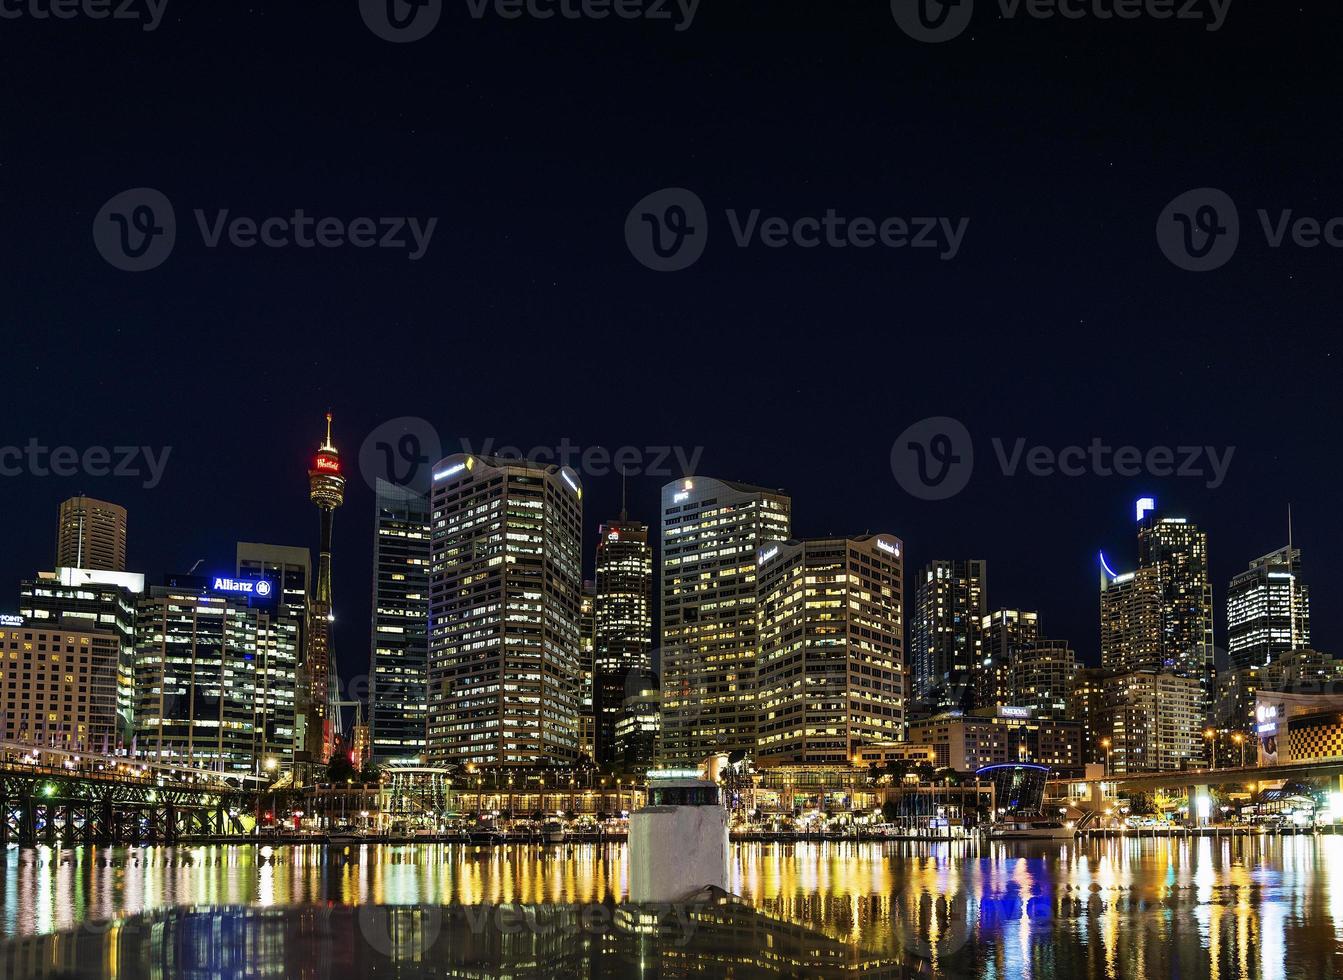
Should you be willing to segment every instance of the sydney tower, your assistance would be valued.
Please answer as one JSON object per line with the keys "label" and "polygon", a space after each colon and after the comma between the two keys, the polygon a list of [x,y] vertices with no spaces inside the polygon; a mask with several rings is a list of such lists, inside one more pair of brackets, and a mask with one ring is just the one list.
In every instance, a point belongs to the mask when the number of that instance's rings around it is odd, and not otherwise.
{"label": "sydney tower", "polygon": [[331,440],[332,415],[328,411],[326,438],[317,451],[309,471],[310,499],[318,507],[320,516],[320,549],[316,583],[310,607],[305,659],[307,691],[304,756],[313,762],[327,762],[334,745],[334,727],[330,708],[331,698],[330,687],[333,647],[331,626],[333,619],[331,562],[333,517],[335,509],[343,504],[345,483],[338,452]]}

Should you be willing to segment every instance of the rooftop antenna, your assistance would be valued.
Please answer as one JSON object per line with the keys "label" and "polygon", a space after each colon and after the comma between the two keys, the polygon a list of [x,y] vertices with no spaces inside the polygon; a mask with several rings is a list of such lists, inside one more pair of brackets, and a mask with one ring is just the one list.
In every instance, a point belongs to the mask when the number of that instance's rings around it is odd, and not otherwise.
{"label": "rooftop antenna", "polygon": [[622,465],[621,471],[622,481],[622,500],[621,515],[620,519],[622,523],[628,520],[627,514],[626,499],[627,475]]}
{"label": "rooftop antenna", "polygon": [[203,563],[204,559],[203,558],[197,560],[193,565],[187,574],[190,575],[194,575],[198,567]]}

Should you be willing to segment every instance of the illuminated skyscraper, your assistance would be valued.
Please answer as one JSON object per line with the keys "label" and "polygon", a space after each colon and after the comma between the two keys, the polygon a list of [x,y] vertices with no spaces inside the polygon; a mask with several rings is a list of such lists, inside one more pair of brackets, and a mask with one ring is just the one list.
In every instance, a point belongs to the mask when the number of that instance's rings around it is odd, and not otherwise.
{"label": "illuminated skyscraper", "polygon": [[326,439],[319,447],[308,472],[311,501],[319,508],[320,524],[318,573],[309,612],[308,634],[306,640],[304,681],[306,690],[305,722],[302,728],[303,743],[299,756],[303,761],[326,762],[335,746],[335,725],[331,706],[334,675],[333,668],[332,624],[333,619],[331,562],[332,558],[332,533],[334,510],[343,504],[345,482],[338,452],[331,440],[332,415],[328,411]]}
{"label": "illuminated skyscraper", "polygon": [[60,619],[32,622],[20,617],[7,617],[0,625],[0,736],[10,742],[59,748],[74,752],[111,754],[126,747],[128,740],[125,718],[118,707],[123,664],[121,636],[114,630],[75,620],[65,627]]}
{"label": "illuminated skyscraper", "polygon": [[572,469],[457,453],[434,466],[431,512],[428,759],[435,765],[454,763],[494,766],[528,766],[575,761],[579,754],[580,653],[582,487]]}
{"label": "illuminated skyscraper", "polygon": [[614,736],[628,696],[639,692],[626,689],[631,670],[640,678],[649,668],[652,649],[652,595],[653,559],[647,524],[628,520],[622,511],[621,520],[600,525],[595,568],[593,710],[595,721],[595,760],[605,767],[619,761]]}
{"label": "illuminated skyscraper", "polygon": [[1137,505],[1138,537],[1138,567],[1134,572],[1115,573],[1101,555],[1101,643],[1102,665],[1113,671],[1166,670],[1199,678],[1204,685],[1212,667],[1213,620],[1206,534],[1184,518],[1158,517],[1152,498],[1143,498]]}
{"label": "illuminated skyscraper", "polygon": [[791,498],[779,491],[703,477],[680,479],[663,487],[661,505],[662,675],[663,689],[661,754],[667,763],[696,764],[709,755],[738,750],[754,752],[756,741],[756,570],[761,547],[790,537]]}
{"label": "illuminated skyscraper", "polygon": [[1033,716],[1060,719],[1069,717],[1079,667],[1073,650],[1066,641],[1038,638],[1034,641],[1025,643],[1017,650],[1011,669],[1010,704],[1028,709]]}
{"label": "illuminated skyscraper", "polygon": [[369,693],[373,760],[379,763],[391,758],[419,756],[426,743],[429,581],[429,520],[427,499],[410,489],[377,479],[375,490],[374,588]]}
{"label": "illuminated skyscraper", "polygon": [[1175,770],[1199,766],[1205,752],[1203,726],[1205,715],[1203,690],[1198,677],[1148,670],[1138,670],[1105,677],[1097,727],[1102,739],[1108,740],[1108,750],[1102,742],[1102,757],[1113,774],[1157,770]]}
{"label": "illuminated skyscraper", "polygon": [[595,649],[595,613],[596,583],[592,580],[584,580],[580,607],[580,705],[579,710],[580,754],[591,760],[596,759],[596,723],[594,703]]}
{"label": "illuminated skyscraper", "polygon": [[1140,519],[1138,528],[1139,568],[1156,568],[1161,606],[1161,642],[1163,666],[1189,676],[1198,676],[1206,689],[1213,667],[1214,620],[1206,534],[1185,518],[1159,517],[1153,506]]}
{"label": "illuminated skyscraper", "polygon": [[1250,562],[1248,569],[1231,579],[1227,600],[1228,626],[1228,653],[1231,669],[1266,666],[1288,651],[1310,646],[1309,589],[1301,580],[1301,549],[1286,547]]}
{"label": "illuminated skyscraper", "polygon": [[60,505],[56,551],[56,567],[81,568],[125,573],[127,548],[127,511],[119,505],[80,495],[68,499]]}
{"label": "illuminated skyscraper", "polygon": [[981,560],[934,560],[924,567],[917,582],[911,659],[912,697],[934,709],[969,709],[974,703],[974,662],[979,624],[987,613],[986,561]]}
{"label": "illuminated skyscraper", "polygon": [[903,660],[903,543],[892,535],[872,535],[859,538],[806,540],[764,545],[758,555],[759,654],[757,669],[758,737],[755,762],[760,765],[847,764],[860,745],[902,739],[904,718],[901,664]]}
{"label": "illuminated skyscraper", "polygon": [[1019,655],[1023,648],[1039,639],[1038,613],[1030,611],[999,609],[981,618],[976,638],[975,655],[972,673],[975,681],[975,707],[994,707],[1013,703],[1012,692],[1013,672]]}
{"label": "illuminated skyscraper", "polygon": [[119,718],[119,734],[123,745],[129,745],[134,708],[134,653],[136,634],[136,599],[145,590],[144,576],[140,574],[63,567],[51,572],[40,572],[36,579],[23,581],[20,586],[19,613],[30,626],[43,629],[110,630],[118,639],[119,651],[116,669],[116,711]]}
{"label": "illuminated skyscraper", "polygon": [[137,753],[141,758],[223,772],[263,774],[268,759],[287,764],[291,758],[295,733],[295,702],[297,654],[294,631],[283,627],[289,620],[279,611],[278,590],[268,579],[266,594],[236,592],[236,580],[179,576],[152,588],[138,600],[135,672]]}
{"label": "illuminated skyscraper", "polygon": [[[1124,696],[1129,716],[1113,715],[1109,736],[1118,747],[1121,737],[1129,743],[1115,761],[1130,768],[1169,768],[1179,760],[1204,752],[1202,732],[1211,702],[1213,661],[1213,620],[1206,534],[1185,518],[1159,517],[1153,497],[1137,501],[1138,565],[1136,571],[1116,574],[1101,555],[1101,666],[1125,679],[1107,678],[1107,699],[1114,704],[1114,691],[1139,692]],[[1179,701],[1163,712],[1162,723],[1138,730],[1149,692],[1169,693]],[[1184,710],[1184,685],[1167,677],[1195,680],[1201,695],[1192,714]]]}

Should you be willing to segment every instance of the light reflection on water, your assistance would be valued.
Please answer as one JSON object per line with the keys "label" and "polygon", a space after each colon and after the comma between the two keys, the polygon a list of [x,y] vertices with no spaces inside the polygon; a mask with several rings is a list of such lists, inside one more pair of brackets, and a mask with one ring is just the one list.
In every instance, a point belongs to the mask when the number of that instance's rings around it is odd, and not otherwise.
{"label": "light reflection on water", "polygon": [[[1098,841],[1078,844],[929,845],[828,843],[734,845],[730,886],[768,927],[799,927],[868,955],[898,950],[925,956],[927,974],[1003,978],[1068,976],[1136,980],[1144,976],[1301,977],[1343,975],[1343,883],[1331,879],[1343,858],[1343,837]],[[247,906],[263,908],[370,905],[495,906],[505,903],[611,907],[625,895],[626,863],[623,845],[525,845],[498,847],[418,844],[342,848],[225,846],[164,848],[7,849],[0,864],[0,931],[8,938],[69,930],[87,920],[123,919],[166,906]]]}

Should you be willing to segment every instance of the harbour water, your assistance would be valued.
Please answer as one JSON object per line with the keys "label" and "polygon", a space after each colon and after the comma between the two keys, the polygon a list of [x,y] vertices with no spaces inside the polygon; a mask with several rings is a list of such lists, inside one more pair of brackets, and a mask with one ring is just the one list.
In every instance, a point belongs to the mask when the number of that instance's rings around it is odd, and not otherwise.
{"label": "harbour water", "polygon": [[705,896],[683,908],[636,908],[624,902],[627,869],[624,845],[402,845],[60,849],[6,849],[0,868],[0,976],[483,976],[632,975],[681,976],[704,970],[735,976],[859,974],[1015,978],[1268,977],[1309,978],[1343,975],[1343,837],[1099,840],[1064,844],[864,843],[733,844],[729,897]]}

